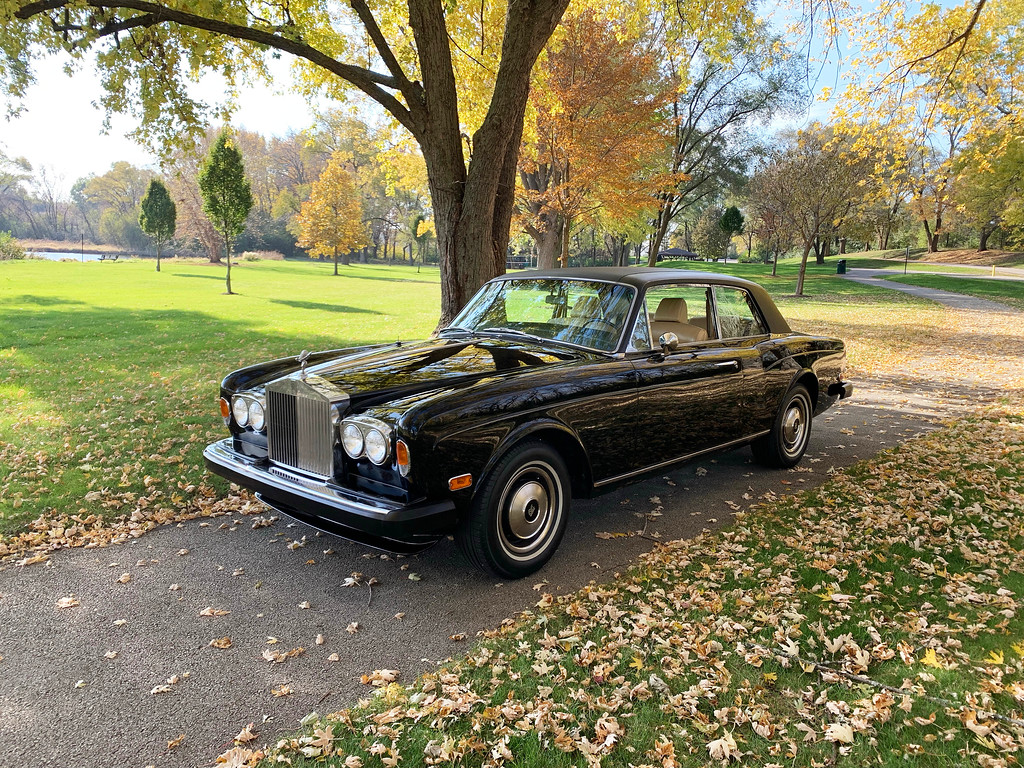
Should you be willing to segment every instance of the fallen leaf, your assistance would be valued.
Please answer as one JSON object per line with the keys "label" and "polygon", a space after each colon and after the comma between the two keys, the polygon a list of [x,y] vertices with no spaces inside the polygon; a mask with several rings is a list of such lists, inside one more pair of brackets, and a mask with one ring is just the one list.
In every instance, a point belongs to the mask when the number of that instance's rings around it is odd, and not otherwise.
{"label": "fallen leaf", "polygon": [[361,682],[365,685],[370,684],[374,686],[379,686],[388,684],[397,680],[400,673],[396,670],[381,669],[361,676]]}
{"label": "fallen leaf", "polygon": [[124,584],[128,583],[131,579],[131,574],[125,571],[116,581],[119,583]]}
{"label": "fallen leaf", "polygon": [[835,723],[830,723],[826,728],[824,736],[825,740],[833,742],[851,744],[854,739],[854,733],[852,728],[849,724]]}
{"label": "fallen leaf", "polygon": [[209,642],[209,646],[220,649],[226,649],[231,647],[232,643],[230,637],[227,636],[213,639]]}
{"label": "fallen leaf", "polygon": [[212,607],[207,607],[199,612],[199,616],[205,617],[222,616],[230,614],[231,611]]}
{"label": "fallen leaf", "polygon": [[359,632],[361,628],[358,622],[352,622],[346,627],[346,631],[351,634],[355,634]]}
{"label": "fallen leaf", "polygon": [[274,697],[281,697],[293,694],[293,690],[290,685],[284,684],[270,691]]}
{"label": "fallen leaf", "polygon": [[711,758],[726,763],[730,762],[733,759],[739,760],[738,747],[734,739],[730,733],[726,732],[724,736],[709,743],[708,748]]}
{"label": "fallen leaf", "polygon": [[250,757],[255,753],[253,751],[239,746],[236,746],[219,755],[216,760],[216,765],[222,768],[244,768],[248,766]]}
{"label": "fallen leaf", "polygon": [[243,743],[247,743],[257,738],[258,734],[254,729],[254,723],[250,722],[247,726],[240,731],[234,738],[234,741]]}
{"label": "fallen leaf", "polygon": [[57,600],[57,607],[63,609],[79,606],[80,602],[74,594]]}
{"label": "fallen leaf", "polygon": [[173,739],[167,741],[167,749],[171,750],[177,747],[185,740],[186,734],[182,733],[177,737]]}

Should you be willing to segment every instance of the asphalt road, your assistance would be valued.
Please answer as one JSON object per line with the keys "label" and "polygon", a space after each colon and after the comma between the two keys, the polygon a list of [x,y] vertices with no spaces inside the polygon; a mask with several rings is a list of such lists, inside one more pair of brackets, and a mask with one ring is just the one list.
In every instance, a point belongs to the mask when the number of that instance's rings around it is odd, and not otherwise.
{"label": "asphalt road", "polygon": [[[0,567],[0,767],[73,766],[77,768],[188,767],[208,765],[250,721],[262,744],[294,729],[304,714],[339,710],[369,693],[359,675],[380,668],[397,669],[406,682],[442,659],[462,654],[475,633],[534,605],[541,589],[557,594],[573,591],[592,580],[607,580],[661,540],[685,537],[730,523],[734,505],[747,506],[766,492],[791,493],[823,483],[832,467],[841,468],[932,427],[942,405],[883,389],[860,388],[853,398],[815,419],[809,454],[795,470],[770,471],[751,464],[749,450],[736,450],[574,505],[568,533],[555,557],[541,572],[520,582],[500,583],[471,569],[449,540],[414,558],[390,559],[284,519],[255,529],[252,516],[195,521],[156,530],[121,546],[58,552],[45,565]],[[264,650],[283,652],[304,647],[302,654],[277,663],[263,659]],[[342,586],[354,570],[378,582],[373,586]],[[217,617],[199,615],[207,607],[231,612]],[[230,648],[210,647],[210,640],[227,637]],[[57,602],[73,595],[78,605],[61,609]],[[662,515],[645,522],[645,517],[660,501]],[[597,533],[633,533],[604,540]],[[290,695],[271,694],[287,684]]]}

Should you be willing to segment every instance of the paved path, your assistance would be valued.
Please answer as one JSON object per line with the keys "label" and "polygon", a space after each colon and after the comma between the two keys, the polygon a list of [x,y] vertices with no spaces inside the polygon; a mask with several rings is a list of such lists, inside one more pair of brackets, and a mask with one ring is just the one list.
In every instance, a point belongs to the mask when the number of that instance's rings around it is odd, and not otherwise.
{"label": "paved path", "polygon": [[[588,501],[577,501],[561,550],[540,573],[523,581],[500,583],[469,568],[449,540],[414,558],[391,559],[283,519],[259,528],[259,518],[240,516],[172,525],[117,546],[57,552],[44,566],[0,566],[0,768],[144,768],[193,768],[208,765],[250,721],[262,744],[294,729],[304,714],[340,710],[368,693],[358,676],[378,668],[398,669],[406,682],[446,657],[461,655],[475,633],[533,606],[541,589],[555,593],[575,591],[592,579],[608,580],[659,539],[684,538],[729,524],[734,509],[752,504],[764,493],[792,493],[826,482],[832,469],[845,467],[935,426],[936,419],[964,402],[950,399],[949,386],[897,379],[858,383],[853,397],[815,420],[808,457],[792,471],[768,471],[751,463],[748,450],[733,451]],[[961,308],[1006,311],[992,302],[886,282],[884,286],[921,295]],[[280,663],[265,660],[263,653],[296,649],[303,653]],[[342,582],[357,571],[364,586],[344,587]],[[230,638],[230,648],[210,647],[211,639]],[[61,609],[57,601],[74,595],[77,606]],[[849,279],[879,282],[859,269]],[[645,514],[660,505],[662,514],[645,524]],[[203,617],[206,607],[230,612]],[[271,694],[284,686],[292,693],[278,697]],[[601,539],[602,532],[632,535]]]}
{"label": "paved path", "polygon": [[898,291],[934,301],[958,309],[965,309],[986,312],[1012,312],[1017,310],[1004,304],[989,300],[932,288],[902,283],[884,278],[897,274],[890,270],[854,268],[849,270],[845,277],[855,282]]}

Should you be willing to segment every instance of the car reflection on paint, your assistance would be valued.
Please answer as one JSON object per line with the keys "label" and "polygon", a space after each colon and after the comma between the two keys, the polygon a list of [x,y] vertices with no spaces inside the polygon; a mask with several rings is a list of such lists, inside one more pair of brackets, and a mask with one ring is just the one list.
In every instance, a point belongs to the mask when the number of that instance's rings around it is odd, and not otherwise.
{"label": "car reflection on paint", "polygon": [[714,451],[749,445],[757,462],[776,467],[795,466],[807,449],[813,417],[853,390],[843,378],[845,351],[841,340],[793,332],[763,288],[749,281],[717,274],[648,268],[593,268],[520,273],[487,282],[449,327],[430,340],[326,351],[254,365],[229,374],[221,383],[221,412],[230,435],[204,451],[208,469],[254,491],[267,505],[328,532],[387,551],[416,553],[452,533],[470,562],[503,577],[520,577],[538,570],[555,552],[567,524],[570,502]]}

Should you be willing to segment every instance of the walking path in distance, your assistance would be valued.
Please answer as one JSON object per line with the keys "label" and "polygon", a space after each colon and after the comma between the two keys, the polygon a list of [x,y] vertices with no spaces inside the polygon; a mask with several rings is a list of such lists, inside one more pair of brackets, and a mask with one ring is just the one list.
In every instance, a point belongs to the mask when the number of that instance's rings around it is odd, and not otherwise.
{"label": "walking path in distance", "polygon": [[[899,273],[889,270],[853,268],[845,275],[846,279],[863,284],[886,288],[910,294],[922,298],[931,300],[956,309],[964,309],[985,312],[1011,312],[1016,310],[1002,303],[948,291],[902,283],[884,279],[887,277]],[[913,274],[923,274],[917,271]]]}

